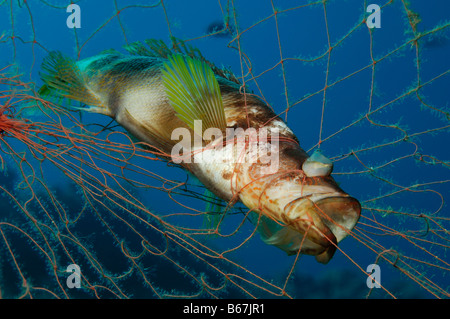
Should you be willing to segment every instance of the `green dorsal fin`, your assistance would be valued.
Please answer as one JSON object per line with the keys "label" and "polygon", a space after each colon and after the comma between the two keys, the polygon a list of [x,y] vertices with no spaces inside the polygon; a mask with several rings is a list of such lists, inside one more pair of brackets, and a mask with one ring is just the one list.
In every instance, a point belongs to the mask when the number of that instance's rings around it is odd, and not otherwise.
{"label": "green dorsal fin", "polygon": [[147,39],[142,42],[135,42],[127,45],[123,48],[130,54],[144,56],[155,57],[167,59],[174,54],[182,54],[201,61],[205,62],[213,71],[217,75],[235,83],[241,85],[239,81],[233,73],[229,69],[216,67],[213,63],[209,61],[201,54],[200,50],[180,39],[171,36],[171,46],[168,46],[164,41],[156,39]]}
{"label": "green dorsal fin", "polygon": [[172,55],[177,53],[182,54],[201,60],[205,60],[200,51],[192,46],[187,44],[183,41],[172,36],[171,40],[172,44],[171,49],[163,40],[153,39],[146,39],[143,43],[139,41],[127,45],[123,48],[128,51],[129,54],[133,55],[137,55],[153,57],[158,57],[167,59]]}
{"label": "green dorsal fin", "polygon": [[108,114],[107,110],[102,104],[100,100],[96,94],[90,90],[86,82],[86,78],[84,74],[79,68],[76,62],[70,58],[57,51],[53,51],[45,58],[42,64],[42,71],[40,75],[44,83],[45,83],[38,92],[43,96],[48,97],[58,97],[72,99],[83,103],[90,106],[94,106],[92,109],[101,113]]}
{"label": "green dorsal fin", "polygon": [[106,55],[107,54],[120,54],[117,50],[113,49],[106,49],[99,52],[100,56],[102,54]]}
{"label": "green dorsal fin", "polygon": [[177,113],[177,116],[187,124],[190,128],[194,130],[194,120],[202,120],[202,137],[204,131],[209,128],[218,128],[225,134],[226,124],[225,115],[221,93],[218,83],[213,71],[205,62],[194,59],[190,57],[177,54],[169,57],[169,61],[165,63],[162,71],[164,84],[170,103]]}
{"label": "green dorsal fin", "polygon": [[144,41],[147,46],[145,46],[142,42],[138,41],[125,46],[124,49],[128,51],[128,53],[132,55],[136,55],[154,57],[168,58],[173,53],[171,49],[166,45],[164,41],[155,39],[148,39]]}

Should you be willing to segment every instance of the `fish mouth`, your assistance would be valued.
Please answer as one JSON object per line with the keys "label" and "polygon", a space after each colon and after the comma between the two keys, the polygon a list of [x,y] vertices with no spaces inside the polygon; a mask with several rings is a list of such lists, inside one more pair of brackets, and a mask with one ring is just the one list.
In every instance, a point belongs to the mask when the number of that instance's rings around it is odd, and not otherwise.
{"label": "fish mouth", "polygon": [[337,248],[337,244],[349,234],[358,221],[360,216],[361,208],[359,201],[352,197],[348,196],[329,196],[314,200],[307,198],[300,198],[286,205],[285,211],[291,220],[290,226],[306,236],[303,243],[304,245],[301,249],[302,253],[315,255],[317,261],[321,263],[328,263],[333,256]]}
{"label": "fish mouth", "polygon": [[337,243],[338,243],[347,236],[357,223],[360,217],[361,207],[359,201],[352,197],[333,196],[321,199],[314,203],[317,209],[317,212],[322,222],[331,232],[335,236],[336,244],[332,243],[326,249],[323,253],[316,255],[316,260],[322,263],[327,263],[332,257],[336,249]]}
{"label": "fish mouth", "polygon": [[361,208],[359,201],[352,197],[344,197],[341,196],[337,197],[329,197],[318,200],[315,204],[319,212],[319,216],[324,224],[330,229],[336,238],[337,242],[339,242],[349,234],[358,221],[360,216]]}

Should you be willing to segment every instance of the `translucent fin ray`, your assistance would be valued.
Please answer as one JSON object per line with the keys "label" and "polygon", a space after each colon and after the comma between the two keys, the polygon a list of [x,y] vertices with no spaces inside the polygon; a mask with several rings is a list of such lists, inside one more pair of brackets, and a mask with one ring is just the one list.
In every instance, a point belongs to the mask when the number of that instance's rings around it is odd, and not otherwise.
{"label": "translucent fin ray", "polygon": [[42,64],[42,71],[40,74],[41,78],[45,84],[39,89],[39,94],[44,97],[66,98],[78,101],[94,107],[87,108],[86,110],[107,114],[107,108],[103,106],[99,99],[88,87],[82,72],[77,65],[75,61],[68,57],[66,57],[57,51],[53,51],[45,58]]}
{"label": "translucent fin ray", "polygon": [[222,98],[219,86],[214,74],[210,67],[205,63],[201,61],[177,54],[169,57],[169,61],[165,63],[162,71],[164,84],[170,103],[177,113],[177,116],[185,122],[190,128],[194,130],[194,120],[202,120],[202,133],[209,128],[217,128],[224,132],[226,128],[225,112],[224,111]]}
{"label": "translucent fin ray", "polygon": [[214,230],[219,228],[220,223],[224,216],[226,208],[221,205],[223,201],[208,189],[206,187],[204,195],[208,200],[206,203],[205,211],[206,213],[204,219],[204,228]]}

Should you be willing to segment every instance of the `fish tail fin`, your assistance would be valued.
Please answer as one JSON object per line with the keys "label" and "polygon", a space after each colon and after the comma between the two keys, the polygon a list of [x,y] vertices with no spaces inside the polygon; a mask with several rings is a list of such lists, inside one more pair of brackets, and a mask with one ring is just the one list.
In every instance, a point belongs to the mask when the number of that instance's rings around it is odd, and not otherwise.
{"label": "fish tail fin", "polygon": [[87,105],[87,107],[66,107],[70,109],[81,110],[109,115],[112,112],[102,102],[99,96],[92,91],[87,84],[85,75],[74,60],[68,57],[64,56],[61,52],[53,51],[45,58],[42,64],[42,72],[40,72],[41,78],[45,84],[40,88],[39,93],[43,98],[65,98],[78,101]]}

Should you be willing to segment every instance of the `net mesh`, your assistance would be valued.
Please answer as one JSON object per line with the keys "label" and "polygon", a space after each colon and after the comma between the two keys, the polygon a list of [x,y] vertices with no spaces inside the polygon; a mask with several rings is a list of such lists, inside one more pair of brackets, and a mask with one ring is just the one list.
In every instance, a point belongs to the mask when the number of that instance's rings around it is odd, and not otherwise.
{"label": "net mesh", "polygon": [[[107,1],[24,1],[0,0],[0,147],[1,171],[0,254],[0,296],[6,298],[168,298],[355,297],[400,297],[448,298],[449,249],[449,102],[447,89],[450,83],[448,3],[440,0],[428,8],[423,1],[385,1],[381,2],[381,28],[367,28],[367,1],[258,1],[258,5],[243,1]],[[38,73],[43,58],[52,50],[59,50],[78,59],[89,57],[111,47],[120,51],[123,45],[149,38],[161,39],[169,43],[172,36],[200,49],[205,58],[229,68],[247,89],[260,97],[287,122],[308,152],[318,147],[335,162],[333,175],[343,189],[360,200],[363,207],[361,218],[351,235],[339,245],[336,255],[328,265],[318,266],[311,256],[289,256],[262,243],[245,206],[219,201],[191,176],[176,166],[158,158],[159,152],[131,139],[123,129],[103,116],[67,111],[59,103],[43,100],[37,93],[41,84]],[[66,7],[71,3],[77,3],[81,10],[81,28],[68,28]],[[77,264],[81,270],[81,288],[69,288],[67,266]],[[371,263],[380,266],[379,289],[368,284]]]}

